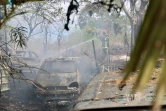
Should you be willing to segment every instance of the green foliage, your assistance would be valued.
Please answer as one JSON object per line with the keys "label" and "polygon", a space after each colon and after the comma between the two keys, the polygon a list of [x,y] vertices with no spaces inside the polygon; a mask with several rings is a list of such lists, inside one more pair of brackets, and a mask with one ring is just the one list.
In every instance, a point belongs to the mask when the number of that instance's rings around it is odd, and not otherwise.
{"label": "green foliage", "polygon": [[[104,29],[105,29],[110,32],[111,31],[113,30],[113,33],[116,35],[120,33],[122,33],[122,31],[126,31],[126,26],[129,26],[130,25],[129,21],[126,16],[122,15],[118,16],[118,14],[113,12],[109,13],[105,7],[104,7],[93,5],[88,4],[88,5],[85,6],[85,7],[80,13],[78,21],[80,28],[83,29],[88,27],[92,27],[93,31],[91,31],[91,33],[98,30],[99,31],[103,30]],[[89,14],[90,13],[92,14]]]}
{"label": "green foliage", "polygon": [[95,34],[95,29],[91,26],[86,26],[82,31],[84,37],[83,40],[88,40],[94,38]]}
{"label": "green foliage", "polygon": [[[85,6],[85,7],[80,13],[78,21],[80,27],[83,32],[84,36],[85,39],[87,40],[91,38],[99,38],[103,36],[102,31],[104,29],[105,29],[109,32],[108,33],[110,40],[110,48],[119,47],[117,46],[124,47],[124,46],[127,48],[125,45],[126,41],[124,41],[124,39],[125,31],[126,33],[127,31],[125,40],[129,41],[128,42],[128,45],[130,45],[130,35],[129,30],[130,24],[128,18],[124,15],[122,15],[118,16],[117,13],[114,13],[113,10],[110,14],[107,10],[107,8],[99,6],[96,6],[89,4]],[[90,13],[91,11],[92,15],[88,13]],[[101,45],[97,45],[100,46],[101,49]]]}

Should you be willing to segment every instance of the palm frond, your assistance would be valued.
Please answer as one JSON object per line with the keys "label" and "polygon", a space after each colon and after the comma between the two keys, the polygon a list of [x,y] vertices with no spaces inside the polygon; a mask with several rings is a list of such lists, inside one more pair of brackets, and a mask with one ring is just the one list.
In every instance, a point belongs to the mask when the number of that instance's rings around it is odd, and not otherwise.
{"label": "palm frond", "polygon": [[[136,40],[135,46],[132,52],[130,61],[127,64],[125,68],[126,73],[122,82],[123,83],[125,82],[132,72],[138,69],[140,70],[137,78],[133,92],[135,92],[139,90],[142,90],[146,85],[151,76],[153,68],[154,68],[160,55],[164,48],[164,53],[166,53],[166,48],[165,50],[166,44],[166,31],[165,33],[166,27],[166,1],[164,0],[157,0],[159,1],[150,0],[148,8],[143,22]],[[162,68],[162,71],[159,75],[161,79],[160,78],[159,84],[157,87],[157,89],[155,107],[159,105],[164,94],[166,85],[164,80],[163,79],[163,78],[166,79],[166,76],[162,73],[165,73],[166,71],[165,67],[166,63],[165,64],[166,58],[166,56],[164,56],[165,59],[163,64],[161,68]],[[144,56],[143,58],[141,57]]]}

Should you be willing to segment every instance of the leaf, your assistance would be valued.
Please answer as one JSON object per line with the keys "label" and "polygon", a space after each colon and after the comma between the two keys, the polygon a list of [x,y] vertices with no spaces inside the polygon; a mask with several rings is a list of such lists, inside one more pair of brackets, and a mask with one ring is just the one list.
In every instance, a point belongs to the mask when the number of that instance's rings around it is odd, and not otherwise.
{"label": "leaf", "polygon": [[134,92],[141,89],[142,90],[146,85],[151,76],[151,73],[156,64],[157,60],[162,52],[164,47],[164,57],[165,59],[163,64],[162,65],[162,71],[160,75],[159,73],[160,78],[157,89],[156,94],[156,100],[154,106],[154,111],[161,109],[159,105],[163,102],[161,102],[166,90],[166,85],[165,81],[166,77],[165,72],[166,74],[166,49],[165,51],[166,45],[166,31],[165,33],[166,25],[166,12],[165,14],[166,6],[166,2],[165,0],[153,1],[155,0],[150,0],[148,8],[142,25],[138,35],[137,38],[133,52],[132,52],[130,61],[127,64],[125,68],[125,71],[126,73],[123,80],[121,84],[127,80],[130,75],[130,73],[138,69],[141,71],[138,73],[138,77],[135,83],[134,89],[133,92]]}
{"label": "leaf", "polygon": [[[166,77],[166,73],[165,75],[166,70],[165,66],[166,68],[166,60],[162,63],[161,69],[162,69],[160,76],[159,82],[157,86],[156,95],[155,102],[154,103],[153,110],[157,110],[161,108],[159,106],[162,102],[162,100],[166,90],[166,85],[165,87],[166,81],[165,82]],[[166,48],[164,51],[164,58],[166,59]]]}

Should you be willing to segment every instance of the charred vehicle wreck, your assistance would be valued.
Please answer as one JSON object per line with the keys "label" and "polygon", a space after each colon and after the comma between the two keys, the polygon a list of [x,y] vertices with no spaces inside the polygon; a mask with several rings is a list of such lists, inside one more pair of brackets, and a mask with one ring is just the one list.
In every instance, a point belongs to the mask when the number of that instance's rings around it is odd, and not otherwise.
{"label": "charred vehicle wreck", "polygon": [[79,82],[80,80],[79,74],[78,70],[77,65],[74,59],[70,58],[63,58],[59,59],[49,58],[51,59],[46,59],[42,64],[40,68],[43,70],[39,70],[36,77],[34,81],[38,87],[37,89],[35,86],[34,91],[38,98],[43,98],[41,99],[46,101],[45,102],[57,108],[59,107],[70,106],[75,100],[78,96],[80,92]]}
{"label": "charred vehicle wreck", "polygon": [[30,79],[33,79],[34,77],[32,74],[31,76],[28,74],[33,73],[35,75],[37,71],[37,68],[40,67],[41,60],[40,59],[38,55],[34,52],[27,50],[17,50],[14,52],[16,53],[11,55],[12,59],[11,58],[12,64],[13,66],[21,70],[21,72],[25,75]]}

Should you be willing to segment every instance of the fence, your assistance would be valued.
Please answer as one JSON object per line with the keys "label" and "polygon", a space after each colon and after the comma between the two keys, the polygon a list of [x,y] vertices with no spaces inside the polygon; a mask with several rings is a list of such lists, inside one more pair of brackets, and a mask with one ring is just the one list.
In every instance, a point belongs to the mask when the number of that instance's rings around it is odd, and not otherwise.
{"label": "fence", "polygon": [[123,70],[124,67],[127,61],[111,61],[107,64],[105,64],[101,65],[101,70],[102,72],[106,72],[110,71],[111,72],[116,71]]}

